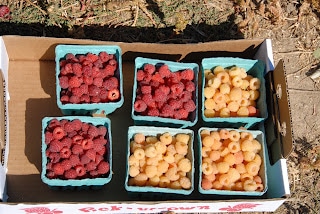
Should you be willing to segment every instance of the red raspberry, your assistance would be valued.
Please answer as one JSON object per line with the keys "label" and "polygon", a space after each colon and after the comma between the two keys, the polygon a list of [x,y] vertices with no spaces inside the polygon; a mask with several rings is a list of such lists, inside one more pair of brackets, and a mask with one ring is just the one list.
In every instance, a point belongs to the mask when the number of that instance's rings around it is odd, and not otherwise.
{"label": "red raspberry", "polygon": [[72,125],[74,126],[74,130],[78,131],[81,130],[82,126],[82,121],[79,119],[75,119],[71,121]]}
{"label": "red raspberry", "polygon": [[110,65],[109,64],[105,66],[102,70],[102,76],[105,77],[109,77],[114,76],[116,70],[116,66]]}
{"label": "red raspberry", "polygon": [[95,54],[91,53],[87,53],[86,58],[88,60],[92,62],[92,63],[98,60],[100,58]]}
{"label": "red raspberry", "polygon": [[94,66],[100,69],[101,68],[103,68],[103,62],[99,59],[93,63]]}
{"label": "red raspberry", "polygon": [[84,138],[80,135],[76,134],[78,135],[73,136],[72,138],[73,144],[76,144],[81,145]]}
{"label": "red raspberry", "polygon": [[108,142],[104,137],[100,135],[100,137],[99,138],[95,138],[93,141],[94,144],[97,144],[106,145]]}
{"label": "red raspberry", "polygon": [[101,90],[99,95],[101,102],[107,102],[108,100],[108,91],[106,90]]}
{"label": "red raspberry", "polygon": [[99,133],[99,135],[104,137],[107,133],[107,128],[104,126],[102,125],[98,127]]}
{"label": "red raspberry", "polygon": [[191,112],[193,112],[196,108],[196,106],[193,100],[189,100],[183,103],[183,107],[186,111]]}
{"label": "red raspberry", "polygon": [[80,63],[82,63],[86,60],[86,56],[82,54],[77,54],[77,56],[76,56],[78,59]]}
{"label": "red raspberry", "polygon": [[60,151],[63,147],[60,141],[55,139],[56,140],[51,141],[50,145],[49,143],[49,148],[48,148],[50,152],[60,152]]}
{"label": "red raspberry", "polygon": [[180,96],[180,100],[183,102],[185,102],[189,100],[192,100],[192,93],[188,91],[183,91],[181,95]]}
{"label": "red raspberry", "polygon": [[143,70],[149,74],[153,74],[154,73],[156,69],[154,65],[150,64],[146,63],[148,64],[146,64],[143,66]]}
{"label": "red raspberry", "polygon": [[103,155],[101,155],[97,154],[96,156],[95,163],[98,165],[101,161],[105,160],[104,159]]}
{"label": "red raspberry", "polygon": [[71,138],[67,137],[65,138],[64,138],[60,141],[63,147],[70,148],[71,148],[71,146],[73,142]]}
{"label": "red raspberry", "polygon": [[79,86],[81,85],[82,81],[80,80],[81,79],[75,76],[73,76],[71,77],[70,78],[68,82],[70,88],[80,87]]}
{"label": "red raspberry", "polygon": [[97,164],[93,161],[90,162],[85,165],[86,170],[89,171],[95,170],[97,168]]}
{"label": "red raspberry", "polygon": [[73,179],[77,178],[78,175],[75,169],[68,169],[70,170],[66,170],[64,174],[64,175],[66,179]]}
{"label": "red raspberry", "polygon": [[85,154],[90,160],[94,161],[96,156],[96,151],[92,149],[90,149],[86,151]]}
{"label": "red raspberry", "polygon": [[172,72],[170,76],[170,82],[173,83],[180,83],[181,79],[180,74],[179,72]]}
{"label": "red raspberry", "polygon": [[152,79],[149,83],[149,85],[153,88],[158,88],[159,87],[161,83],[157,81],[153,80]]}
{"label": "red raspberry", "polygon": [[80,87],[76,87],[71,89],[73,95],[77,97],[81,97],[84,93],[83,91]]}
{"label": "red raspberry", "polygon": [[52,119],[49,123],[47,127],[48,130],[52,130],[57,127],[60,127],[61,125],[60,121],[56,119]]}
{"label": "red raspberry", "polygon": [[9,16],[10,12],[10,8],[8,6],[4,5],[0,6],[0,18],[10,18],[10,14]]}
{"label": "red raspberry", "polygon": [[105,174],[109,172],[110,168],[110,167],[109,163],[105,161],[102,161],[98,164],[97,169],[98,173],[101,174]]}
{"label": "red raspberry", "polygon": [[113,89],[109,91],[108,94],[108,99],[111,101],[115,101],[119,99],[120,95],[120,91],[117,89]]}
{"label": "red raspberry", "polygon": [[145,76],[145,74],[143,70],[138,70],[136,74],[136,79],[138,82],[144,80]]}
{"label": "red raspberry", "polygon": [[169,87],[165,85],[161,85],[158,87],[160,91],[161,90],[166,96],[170,93],[170,87]]}
{"label": "red raspberry", "polygon": [[151,86],[147,85],[143,86],[140,87],[142,95],[143,94],[151,94],[152,90]]}
{"label": "red raspberry", "polygon": [[164,83],[164,79],[163,78],[159,73],[154,73],[156,74],[153,74],[151,79],[154,81],[158,82],[162,84]]}
{"label": "red raspberry", "polygon": [[69,158],[70,161],[72,166],[75,166],[81,164],[80,159],[78,155],[79,154],[72,154]]}
{"label": "red raspberry", "polygon": [[88,88],[89,97],[90,96],[98,96],[100,92],[100,91],[99,87],[98,87],[94,85],[90,85]]}
{"label": "red raspberry", "polygon": [[69,103],[69,96],[67,95],[63,95],[60,97],[60,101],[65,104],[65,103]]}
{"label": "red raspberry", "polygon": [[92,178],[96,177],[100,174],[96,171],[98,170],[91,170],[89,173]]}
{"label": "red raspberry", "polygon": [[86,58],[84,58],[86,59],[82,61],[82,65],[85,66],[89,66],[91,69],[93,67],[93,63],[89,60]]}
{"label": "red raspberry", "polygon": [[106,151],[106,147],[104,147],[100,150],[96,151],[98,155],[104,155],[105,154],[107,150]]}
{"label": "red raspberry", "polygon": [[73,96],[70,96],[69,101],[71,103],[76,104],[80,103],[80,97],[75,95],[71,95]]}
{"label": "red raspberry", "polygon": [[97,85],[95,86],[100,87],[103,85],[103,79],[101,77],[97,77],[93,79],[93,85]]}
{"label": "red raspberry", "polygon": [[145,94],[142,96],[142,100],[148,105],[146,106],[152,107],[156,107],[156,105],[155,100],[154,100],[152,95],[150,94]]}
{"label": "red raspberry", "polygon": [[110,59],[108,62],[108,64],[116,67],[117,65],[116,56],[113,54],[111,54],[109,55]]}
{"label": "red raspberry", "polygon": [[78,63],[73,63],[72,65],[72,69],[74,74],[79,77],[82,76],[82,65]]}
{"label": "red raspberry", "polygon": [[183,104],[184,103],[177,99],[170,99],[168,102],[169,105],[173,107],[172,108],[176,110],[177,109],[182,108]]}
{"label": "red raspberry", "polygon": [[85,165],[85,164],[89,163],[91,159],[87,156],[88,155],[83,154],[80,156],[80,160],[81,164]]}
{"label": "red raspberry", "polygon": [[97,77],[102,77],[102,72],[100,72],[100,69],[96,67],[92,67],[92,77],[96,78]]}
{"label": "red raspberry", "polygon": [[184,90],[184,84],[180,82],[175,84],[174,84],[170,87],[171,91],[171,93],[175,94],[173,95],[177,95],[179,96]]}
{"label": "red raspberry", "polygon": [[77,57],[73,54],[72,53],[68,53],[67,55],[66,53],[66,60],[69,62],[73,62],[71,63],[75,62],[79,62],[78,61]]}
{"label": "red raspberry", "polygon": [[91,103],[100,103],[101,101],[101,99],[99,95],[97,96],[92,96],[91,99]]}
{"label": "red raspberry", "polygon": [[160,109],[165,105],[163,104],[167,104],[167,102],[156,102],[156,103],[155,107],[149,107],[152,108],[156,108]]}
{"label": "red raspberry", "polygon": [[82,128],[81,128],[83,132],[87,132],[90,126],[88,123],[82,123]]}
{"label": "red raspberry", "polygon": [[82,145],[83,150],[88,150],[93,148],[93,141],[90,139],[84,139],[82,142],[81,147]]}
{"label": "red raspberry", "polygon": [[106,79],[103,81],[103,86],[106,90],[110,90],[115,89],[119,87],[119,82],[117,78],[115,77],[111,77]]}
{"label": "red raspberry", "polygon": [[99,136],[99,130],[96,126],[92,125],[91,124],[88,130],[88,134],[91,138],[95,138],[95,137]]}
{"label": "red raspberry", "polygon": [[67,89],[69,86],[69,80],[67,76],[63,76],[59,77],[59,84],[62,89]]}
{"label": "red raspberry", "polygon": [[64,147],[60,150],[60,154],[61,158],[69,158],[71,154],[71,150],[69,149],[70,148]]}
{"label": "red raspberry", "polygon": [[182,119],[184,120],[188,118],[188,116],[189,112],[187,110],[183,109],[179,109],[174,112],[174,118],[176,119],[180,119],[178,120]]}
{"label": "red raspberry", "polygon": [[164,104],[164,105],[161,110],[160,115],[160,116],[165,117],[172,117],[174,113],[174,109],[168,104]]}
{"label": "red raspberry", "polygon": [[84,77],[92,77],[92,68],[89,66],[87,65],[82,67],[82,72]]}
{"label": "red raspberry", "polygon": [[54,163],[51,162],[47,163],[46,168],[48,170],[52,170],[53,168],[53,164]]}
{"label": "red raspberry", "polygon": [[80,102],[85,103],[90,103],[90,96],[86,94],[82,95],[80,98]]}
{"label": "red raspberry", "polygon": [[137,112],[144,112],[147,108],[147,104],[142,100],[136,100],[134,104],[134,110]]}
{"label": "red raspberry", "polygon": [[186,69],[180,72],[181,79],[189,80],[193,80],[194,78],[194,71],[191,69]]}
{"label": "red raspberry", "polygon": [[149,110],[148,108],[147,115],[150,116],[158,117],[160,114],[159,110],[156,108],[150,108]]}
{"label": "red raspberry", "polygon": [[68,159],[63,159],[65,160],[61,161],[61,164],[65,171],[66,171],[72,168],[72,162]]}
{"label": "red raspberry", "polygon": [[188,81],[184,83],[185,89],[186,90],[190,92],[191,92],[195,91],[196,87],[194,82],[190,81]]}
{"label": "red raspberry", "polygon": [[165,102],[167,100],[167,96],[166,95],[162,90],[158,89],[156,89],[154,93],[153,99],[157,102]]}
{"label": "red raspberry", "polygon": [[85,170],[84,166],[80,165],[78,165],[74,167],[76,172],[79,177],[81,177],[85,175],[86,174],[86,170]]}
{"label": "red raspberry", "polygon": [[103,150],[105,146],[102,144],[98,143],[94,143],[93,146],[93,150],[97,152],[99,152]]}
{"label": "red raspberry", "polygon": [[54,163],[58,163],[59,162],[61,158],[60,157],[60,153],[58,152],[53,152],[49,153],[48,157],[50,160],[50,162]]}
{"label": "red raspberry", "polygon": [[47,178],[52,179],[56,178],[57,177],[53,171],[51,170],[49,171],[47,171],[46,176]]}
{"label": "red raspberry", "polygon": [[83,149],[81,145],[76,144],[74,145],[73,145],[71,149],[73,154],[78,155],[83,153]]}
{"label": "red raspberry", "polygon": [[67,74],[72,74],[72,63],[68,63],[63,67],[64,69],[64,73]]}
{"label": "red raspberry", "polygon": [[103,62],[107,62],[109,60],[109,56],[107,52],[103,51],[99,53],[99,59]]}
{"label": "red raspberry", "polygon": [[68,133],[68,137],[71,138],[72,138],[77,135],[78,135],[77,131],[74,130],[74,131]]}
{"label": "red raspberry", "polygon": [[52,133],[53,132],[45,131],[45,142],[47,146],[54,138]]}
{"label": "red raspberry", "polygon": [[53,166],[53,170],[56,175],[63,175],[65,170],[64,171],[64,167],[60,164],[62,163],[55,163]]}
{"label": "red raspberry", "polygon": [[164,65],[166,64],[162,65],[161,65],[158,70],[159,74],[163,77],[169,77],[171,74],[171,72],[168,66],[169,65]]}

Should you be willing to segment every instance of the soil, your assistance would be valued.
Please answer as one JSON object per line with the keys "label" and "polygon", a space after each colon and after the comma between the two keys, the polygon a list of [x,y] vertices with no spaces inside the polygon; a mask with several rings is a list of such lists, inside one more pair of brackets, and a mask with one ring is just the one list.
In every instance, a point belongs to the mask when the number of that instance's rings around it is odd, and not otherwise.
{"label": "soil", "polygon": [[[240,0],[236,1],[228,0],[179,1],[169,0],[98,1],[91,0],[73,1],[60,1],[65,3],[58,4],[54,1],[38,1],[47,3],[36,3],[36,1],[0,1],[0,4],[7,5],[11,8],[10,17],[0,18],[0,35],[22,35],[56,37],[64,37],[110,41],[133,42],[182,43],[194,43],[233,39],[268,38],[272,39],[275,63],[282,59],[285,65],[291,111],[294,146],[292,153],[287,159],[291,195],[288,199],[275,213],[318,213],[320,209],[320,144],[320,78],[313,79],[312,75],[320,74],[320,56],[316,51],[320,51],[320,0],[303,1],[275,0],[264,1],[260,0]],[[72,2],[76,2],[72,7]]]}

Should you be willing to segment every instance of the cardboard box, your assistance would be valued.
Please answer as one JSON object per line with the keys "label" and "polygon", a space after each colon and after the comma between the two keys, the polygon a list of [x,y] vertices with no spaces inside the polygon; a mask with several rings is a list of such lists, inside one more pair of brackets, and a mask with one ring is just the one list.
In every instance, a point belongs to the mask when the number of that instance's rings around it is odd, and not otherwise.
{"label": "cardboard box", "polygon": [[[121,43],[55,38],[43,38],[12,36],[2,36],[0,40],[0,68],[3,72],[6,85],[0,91],[5,98],[3,107],[6,111],[1,121],[4,128],[4,132],[0,170],[0,196],[3,202],[0,203],[0,213],[16,213],[37,212],[82,213],[156,213],[169,210],[179,213],[194,212],[219,212],[274,211],[284,202],[290,193],[287,170],[286,159],[292,149],[292,139],[291,120],[285,74],[282,61],[274,68],[271,40],[235,40],[193,44],[157,44],[135,43]],[[178,196],[174,199],[157,201],[148,200],[130,199],[124,187],[127,133],[129,126],[134,125],[130,116],[132,100],[132,89],[134,65],[134,60],[136,56],[176,61],[201,63],[202,58],[219,56],[226,57],[238,57],[263,60],[267,66],[266,82],[269,113],[266,123],[254,128],[265,131],[268,148],[267,162],[268,190],[265,195],[257,197],[205,196],[196,191],[187,196]],[[108,116],[112,122],[113,156],[113,177],[110,183],[100,190],[94,191],[66,192],[50,190],[47,185],[42,182],[40,177],[41,167],[41,121],[44,116],[61,116],[61,112],[56,104],[55,95],[55,59],[54,49],[59,44],[112,44],[121,46],[123,61],[124,105],[115,112]],[[196,130],[203,125],[201,120],[192,128]],[[197,176],[194,183],[198,183]],[[195,168],[195,174],[199,173]]]}

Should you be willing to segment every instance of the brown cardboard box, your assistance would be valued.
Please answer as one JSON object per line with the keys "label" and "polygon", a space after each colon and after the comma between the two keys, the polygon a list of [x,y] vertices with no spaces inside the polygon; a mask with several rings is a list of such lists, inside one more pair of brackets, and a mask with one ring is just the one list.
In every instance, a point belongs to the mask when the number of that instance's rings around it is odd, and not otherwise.
{"label": "brown cardboard box", "polygon": [[[236,40],[194,44],[157,44],[135,43],[118,43],[97,41],[54,38],[42,38],[11,36],[2,36],[0,40],[0,67],[5,77],[4,95],[5,99],[3,108],[7,109],[1,121],[5,131],[2,152],[2,163],[0,167],[0,198],[4,201],[0,203],[0,213],[20,213],[44,211],[54,213],[85,213],[89,212],[98,213],[157,213],[168,210],[176,212],[184,212],[261,211],[274,211],[284,202],[290,193],[287,173],[286,158],[291,152],[292,144],[290,111],[286,87],[285,72],[281,61],[274,70],[271,40]],[[268,90],[269,118],[265,126],[261,124],[256,128],[264,131],[267,137],[268,151],[267,171],[268,181],[268,192],[261,197],[253,197],[209,196],[200,195],[196,187],[191,195],[157,198],[147,198],[140,194],[139,198],[129,196],[124,187],[126,148],[128,126],[133,125],[130,113],[131,112],[134,59],[138,56],[167,60],[200,63],[202,58],[219,56],[224,57],[238,57],[252,59],[261,59],[267,64],[266,77]],[[121,47],[123,55],[124,105],[107,117],[111,119],[113,146],[113,176],[111,182],[100,190],[76,191],[59,191],[51,190],[40,180],[41,164],[41,119],[46,116],[58,116],[62,115],[56,104],[55,95],[55,47],[59,44],[115,44]],[[203,125],[200,118],[194,129],[196,130]],[[199,179],[195,178],[195,186],[197,187]]]}

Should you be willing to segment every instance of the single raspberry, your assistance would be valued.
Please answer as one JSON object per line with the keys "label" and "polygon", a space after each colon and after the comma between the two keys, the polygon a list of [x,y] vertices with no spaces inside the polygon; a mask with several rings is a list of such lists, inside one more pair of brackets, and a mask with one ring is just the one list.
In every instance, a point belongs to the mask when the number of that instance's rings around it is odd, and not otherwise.
{"label": "single raspberry", "polygon": [[85,164],[89,163],[91,159],[87,156],[88,155],[83,154],[80,156],[80,160],[81,164],[85,165]]}
{"label": "single raspberry", "polygon": [[86,56],[83,54],[77,54],[76,56],[80,63],[82,63],[86,60]]}
{"label": "single raspberry", "polygon": [[101,161],[105,160],[104,159],[103,155],[97,154],[95,159],[95,163],[98,165]]}
{"label": "single raspberry", "polygon": [[78,135],[73,136],[72,139],[73,143],[76,144],[81,145],[84,138],[80,135],[76,134]]}
{"label": "single raspberry", "polygon": [[101,68],[103,68],[103,62],[99,59],[93,63],[94,66],[100,69]]}
{"label": "single raspberry", "polygon": [[69,158],[70,161],[72,166],[75,166],[81,164],[80,159],[78,154],[72,154]]}
{"label": "single raspberry", "polygon": [[119,82],[117,78],[115,77],[110,77],[106,79],[103,82],[103,86],[106,90],[110,90],[115,89],[119,87]]}
{"label": "single raspberry", "polygon": [[180,100],[183,102],[185,102],[189,100],[192,100],[192,93],[188,91],[183,91],[180,96]]}
{"label": "single raspberry", "polygon": [[158,71],[162,77],[169,77],[171,74],[171,72],[168,66],[169,65],[164,64],[162,65],[158,68]]}
{"label": "single raspberry", "polygon": [[113,54],[111,54],[109,55],[110,59],[108,62],[108,64],[113,66],[117,66],[116,56]]}
{"label": "single raspberry", "polygon": [[180,95],[184,90],[184,84],[181,82],[171,85],[170,90],[171,88],[171,93],[175,94],[176,95]]}
{"label": "single raspberry", "polygon": [[46,172],[46,177],[50,179],[53,179],[57,177],[54,172],[55,171],[50,170]]}
{"label": "single raspberry", "polygon": [[59,84],[62,89],[67,89],[69,86],[69,80],[67,76],[63,76],[59,77]]}
{"label": "single raspberry", "polygon": [[90,103],[90,96],[86,94],[82,95],[80,98],[80,102],[83,103]]}
{"label": "single raspberry", "polygon": [[98,155],[105,155],[107,150],[106,151],[106,147],[102,147],[104,148],[101,148],[101,150],[96,151]]}
{"label": "single raspberry", "polygon": [[105,66],[102,70],[102,76],[105,77],[110,77],[115,75],[116,67],[117,66],[109,65],[109,64]]}
{"label": "single raspberry", "polygon": [[187,110],[183,109],[179,109],[174,112],[174,116],[172,116],[176,119],[180,119],[178,120],[182,119],[184,120],[188,118],[188,116],[189,112]]}
{"label": "single raspberry", "polygon": [[64,147],[60,150],[60,154],[61,158],[69,158],[71,154],[71,150],[69,149],[70,148]]}
{"label": "single raspberry", "polygon": [[74,145],[73,145],[71,149],[72,153],[78,155],[83,153],[83,149],[81,145],[76,144]]}
{"label": "single raspberry", "polygon": [[75,76],[79,77],[82,76],[82,65],[78,63],[73,63],[72,66],[73,74],[74,72]]}
{"label": "single raspberry", "polygon": [[102,77],[102,73],[99,68],[95,67],[92,67],[92,77],[96,78],[97,77]]}
{"label": "single raspberry", "polygon": [[45,134],[45,142],[47,146],[53,139],[54,141],[54,138],[52,132],[46,131],[45,132],[44,136]]}
{"label": "single raspberry", "polygon": [[6,19],[10,18],[10,8],[9,7],[5,5],[1,5],[0,8],[0,18],[8,18]]}
{"label": "single raspberry", "polygon": [[67,179],[73,179],[77,178],[78,175],[75,169],[68,169],[70,170],[66,170],[64,174],[64,177]]}
{"label": "single raspberry", "polygon": [[143,70],[149,74],[153,74],[154,73],[156,69],[154,65],[147,63],[143,66]]}
{"label": "single raspberry", "polygon": [[79,177],[81,177],[85,175],[86,174],[86,170],[85,170],[84,166],[80,165],[78,165],[74,167],[76,172]]}
{"label": "single raspberry", "polygon": [[52,119],[49,123],[47,127],[49,130],[52,130],[57,127],[60,127],[61,125],[60,121],[57,119]]}
{"label": "single raspberry", "polygon": [[105,136],[107,133],[107,128],[104,126],[102,125],[98,127],[100,137],[101,136]]}
{"label": "single raspberry", "polygon": [[140,81],[144,80],[145,74],[143,70],[138,70],[136,73],[136,80],[139,81]]}
{"label": "single raspberry", "polygon": [[196,87],[194,82],[192,81],[187,81],[184,83],[185,89],[186,90],[188,91],[191,92],[195,91]]}
{"label": "single raspberry", "polygon": [[78,131],[82,129],[82,121],[79,119],[75,119],[71,121],[72,124],[74,128],[74,130]]}
{"label": "single raspberry", "polygon": [[147,104],[142,100],[136,100],[134,104],[134,110],[137,112],[144,112],[147,108]]}
{"label": "single raspberry", "polygon": [[194,79],[194,75],[195,75],[193,70],[191,69],[186,69],[180,72],[181,79],[188,80],[192,80]]}
{"label": "single raspberry", "polygon": [[53,166],[53,170],[56,175],[63,175],[65,170],[64,171],[64,167],[60,164],[62,163],[55,163]]}
{"label": "single raspberry", "polygon": [[101,102],[107,102],[108,100],[108,91],[106,90],[101,90],[99,95]]}
{"label": "single raspberry", "polygon": [[149,83],[149,85],[153,88],[158,88],[159,87],[161,83],[157,81],[153,80],[152,79]]}
{"label": "single raspberry", "polygon": [[72,78],[71,76],[68,82],[70,88],[80,87],[79,86],[81,85],[82,81],[81,79],[76,76],[72,76]]}
{"label": "single raspberry", "polygon": [[93,145],[93,149],[95,152],[99,152],[103,150],[105,146],[102,144],[98,143],[94,143]]}
{"label": "single raspberry", "polygon": [[150,107],[149,105],[149,108],[155,108],[160,109],[166,104],[168,103],[166,102],[156,102],[156,103],[155,107]]}
{"label": "single raspberry", "polygon": [[103,62],[107,62],[109,59],[109,54],[107,52],[103,51],[99,53],[99,59]]}
{"label": "single raspberry", "polygon": [[87,60],[91,61],[92,63],[98,60],[100,58],[95,54],[91,53],[87,53],[86,56]]}
{"label": "single raspberry", "polygon": [[50,152],[60,152],[60,151],[63,147],[60,141],[55,139],[56,140],[51,141],[50,145],[49,143],[49,148],[48,148]]}
{"label": "single raspberry", "polygon": [[161,85],[157,88],[160,90],[167,96],[170,92],[170,87],[169,87],[165,85]]}
{"label": "single raspberry", "polygon": [[67,137],[64,138],[60,141],[62,146],[67,148],[71,148],[71,146],[73,142],[71,138]]}
{"label": "single raspberry", "polygon": [[168,104],[164,104],[164,105],[161,110],[160,115],[160,116],[165,117],[172,117],[174,113],[174,109]]}
{"label": "single raspberry", "polygon": [[111,101],[115,101],[119,99],[120,95],[120,91],[117,89],[113,89],[109,91],[108,94],[108,99]]}
{"label": "single raspberry", "polygon": [[90,126],[88,123],[82,123],[82,130],[83,132],[87,132]]}
{"label": "single raspberry", "polygon": [[92,149],[94,144],[92,140],[93,139],[84,139],[82,142],[81,147],[82,145],[83,150],[87,150]]}
{"label": "single raspberry", "polygon": [[105,145],[108,143],[107,139],[103,138],[105,137],[100,135],[100,137],[94,139],[93,142],[94,144],[98,144]]}
{"label": "single raspberry", "polygon": [[181,100],[177,99],[170,99],[168,102],[169,105],[173,107],[172,108],[176,110],[177,109],[182,108],[183,104],[183,102]]}
{"label": "single raspberry", "polygon": [[69,96],[67,95],[62,95],[60,98],[60,100],[63,104],[68,103],[69,103]]}
{"label": "single raspberry", "polygon": [[86,151],[85,154],[90,160],[94,161],[96,156],[96,151],[92,149],[90,149]]}
{"label": "single raspberry", "polygon": [[59,152],[52,152],[50,153],[49,153],[48,157],[50,160],[50,162],[54,163],[58,163],[60,160],[61,159],[60,154]]}
{"label": "single raspberry", "polygon": [[71,169],[72,167],[72,162],[68,159],[63,159],[65,160],[61,161],[61,164],[65,171]]}
{"label": "single raspberry", "polygon": [[188,112],[193,112],[196,108],[196,106],[193,100],[189,100],[183,103],[183,108]]}
{"label": "single raspberry", "polygon": [[151,94],[152,90],[151,86],[149,85],[144,85],[146,86],[142,86],[140,87],[142,95],[143,94]]}
{"label": "single raspberry", "polygon": [[181,81],[180,72],[171,72],[171,74],[169,78],[170,79],[170,83],[179,83]]}
{"label": "single raspberry", "polygon": [[62,68],[64,68],[64,72],[67,74],[72,74],[72,63],[68,63]]}
{"label": "single raspberry", "polygon": [[84,93],[83,91],[80,87],[76,87],[71,89],[73,95],[77,97],[81,97]]}
{"label": "single raspberry", "polygon": [[93,63],[89,60],[88,60],[86,56],[85,58],[82,62],[82,65],[85,66],[89,66],[91,69],[93,67]]}
{"label": "single raspberry", "polygon": [[148,107],[156,107],[156,103],[151,94],[144,94],[141,99],[146,103]]}
{"label": "single raspberry", "polygon": [[150,83],[151,79],[152,79],[152,75],[151,75],[147,73],[146,72],[143,80],[143,81],[140,82],[146,84]]}
{"label": "single raspberry", "polygon": [[75,104],[81,103],[80,102],[80,97],[73,95],[71,97],[70,95],[69,102]]}
{"label": "single raspberry", "polygon": [[53,164],[54,163],[50,162],[48,164],[47,162],[46,169],[49,170],[53,170]]}
{"label": "single raspberry", "polygon": [[162,76],[158,73],[155,73],[153,74],[151,79],[154,81],[158,82],[162,84],[164,83],[164,80]]}
{"label": "single raspberry", "polygon": [[98,96],[100,92],[100,91],[99,87],[98,87],[94,85],[90,85],[88,88],[89,96]]}
{"label": "single raspberry", "polygon": [[65,57],[68,62],[73,62],[71,63],[78,62],[79,61],[76,56],[72,53],[68,53],[68,55],[67,53]]}
{"label": "single raspberry", "polygon": [[99,95],[95,96],[93,96],[89,99],[91,99],[91,103],[100,103],[101,101],[101,99]]}
{"label": "single raspberry", "polygon": [[91,124],[88,130],[88,134],[91,138],[95,138],[95,137],[99,136],[99,130],[96,126],[92,125]]}
{"label": "single raspberry", "polygon": [[148,108],[147,115],[150,116],[158,117],[160,114],[159,110],[156,108],[150,108],[149,110]]}
{"label": "single raspberry", "polygon": [[167,96],[166,95],[162,90],[158,89],[157,88],[154,92],[153,100],[155,100],[157,102],[163,102],[167,100]]}
{"label": "single raspberry", "polygon": [[74,130],[74,131],[68,133],[68,137],[71,138],[72,138],[77,135],[78,135],[77,131]]}
{"label": "single raspberry", "polygon": [[97,164],[93,161],[90,162],[85,165],[86,170],[89,171],[96,170],[97,166]]}
{"label": "single raspberry", "polygon": [[105,161],[102,161],[98,164],[97,169],[98,173],[101,174],[105,174],[109,172],[110,168],[110,167],[109,163]]}
{"label": "single raspberry", "polygon": [[82,69],[83,77],[92,77],[92,68],[90,66],[86,65],[87,66],[83,66]]}
{"label": "single raspberry", "polygon": [[104,80],[103,82],[103,78],[99,77],[97,77],[93,79],[93,85],[96,85],[98,87],[102,87]]}
{"label": "single raspberry", "polygon": [[92,178],[96,177],[100,174],[96,171],[98,170],[91,170],[89,173]]}

